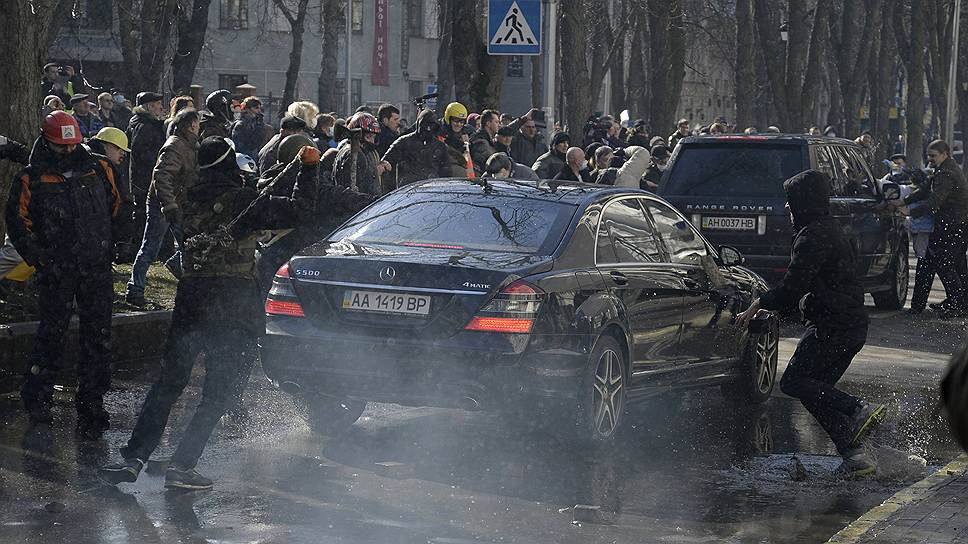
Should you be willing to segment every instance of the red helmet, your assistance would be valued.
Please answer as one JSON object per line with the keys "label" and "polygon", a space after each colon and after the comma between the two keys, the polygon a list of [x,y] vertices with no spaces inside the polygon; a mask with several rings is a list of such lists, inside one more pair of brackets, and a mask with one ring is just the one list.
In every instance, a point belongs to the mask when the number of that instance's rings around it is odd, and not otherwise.
{"label": "red helmet", "polygon": [[376,134],[380,134],[380,125],[376,117],[371,114],[363,112],[359,112],[352,116],[347,124],[347,128],[352,129],[361,129],[365,132],[368,132]]}
{"label": "red helmet", "polygon": [[42,132],[45,139],[51,143],[63,145],[74,144],[78,144],[82,142],[82,137],[80,128],[75,118],[64,111],[59,110],[51,113],[46,116],[43,123]]}

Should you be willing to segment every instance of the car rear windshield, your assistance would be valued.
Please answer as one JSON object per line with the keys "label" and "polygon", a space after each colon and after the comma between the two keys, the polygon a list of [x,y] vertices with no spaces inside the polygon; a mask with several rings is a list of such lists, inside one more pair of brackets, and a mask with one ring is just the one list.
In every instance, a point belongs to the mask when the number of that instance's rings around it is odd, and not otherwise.
{"label": "car rear windshield", "polygon": [[660,194],[668,195],[697,196],[774,197],[784,195],[782,184],[785,180],[805,169],[804,153],[808,149],[804,146],[760,144],[756,145],[714,144],[691,144],[681,148]]}
{"label": "car rear windshield", "polygon": [[330,236],[330,241],[349,240],[359,242],[413,247],[522,253],[548,255],[554,251],[577,207],[571,204],[510,196],[441,192],[400,192],[386,197],[357,216]]}

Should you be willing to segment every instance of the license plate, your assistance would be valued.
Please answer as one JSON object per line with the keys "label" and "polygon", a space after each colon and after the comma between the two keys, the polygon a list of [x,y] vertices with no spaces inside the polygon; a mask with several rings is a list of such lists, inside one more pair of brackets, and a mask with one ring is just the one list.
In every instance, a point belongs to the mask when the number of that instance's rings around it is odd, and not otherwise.
{"label": "license plate", "polygon": [[431,296],[369,291],[346,290],[342,302],[342,310],[395,314],[414,315],[429,315]]}
{"label": "license plate", "polygon": [[755,231],[757,227],[756,222],[756,218],[752,217],[732,217],[710,216],[704,216],[702,219],[702,229],[707,230]]}

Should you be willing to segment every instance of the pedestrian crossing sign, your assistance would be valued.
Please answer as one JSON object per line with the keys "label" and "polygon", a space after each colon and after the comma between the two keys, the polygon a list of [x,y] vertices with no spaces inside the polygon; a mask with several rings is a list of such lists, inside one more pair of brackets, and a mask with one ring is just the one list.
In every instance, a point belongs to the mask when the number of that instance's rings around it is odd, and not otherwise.
{"label": "pedestrian crossing sign", "polygon": [[542,16],[542,0],[489,0],[488,7],[488,55],[541,55]]}

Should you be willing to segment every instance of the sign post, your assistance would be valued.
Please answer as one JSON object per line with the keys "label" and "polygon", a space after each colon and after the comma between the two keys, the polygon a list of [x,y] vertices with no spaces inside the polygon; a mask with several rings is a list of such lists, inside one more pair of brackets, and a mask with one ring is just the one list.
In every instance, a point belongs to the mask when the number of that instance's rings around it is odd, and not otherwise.
{"label": "sign post", "polygon": [[542,51],[542,0],[489,0],[488,7],[488,55],[522,55],[533,56],[540,55]]}

